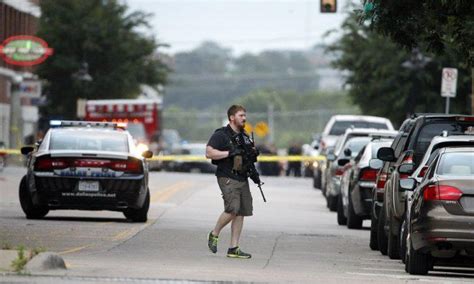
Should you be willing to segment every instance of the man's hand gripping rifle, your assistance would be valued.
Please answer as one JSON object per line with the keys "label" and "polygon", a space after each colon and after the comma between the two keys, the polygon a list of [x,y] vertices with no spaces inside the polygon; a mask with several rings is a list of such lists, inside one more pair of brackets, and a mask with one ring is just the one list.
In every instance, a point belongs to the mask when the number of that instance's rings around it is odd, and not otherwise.
{"label": "man's hand gripping rifle", "polygon": [[252,131],[251,144],[246,144],[242,133],[238,134],[235,140],[237,140],[238,144],[244,148],[243,161],[244,164],[247,169],[247,174],[250,178],[258,187],[261,193],[264,202],[267,202],[261,186],[264,184],[260,179],[259,174],[256,169],[255,164],[257,161],[257,157],[259,154],[258,150],[256,150],[254,140],[253,133]]}

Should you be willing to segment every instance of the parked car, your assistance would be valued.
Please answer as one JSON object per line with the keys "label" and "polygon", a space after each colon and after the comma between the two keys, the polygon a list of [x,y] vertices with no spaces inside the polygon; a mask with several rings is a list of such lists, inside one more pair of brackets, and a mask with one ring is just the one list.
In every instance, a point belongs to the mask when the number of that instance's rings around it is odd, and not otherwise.
{"label": "parked car", "polygon": [[116,123],[75,121],[51,121],[51,126],[41,143],[34,147],[22,147],[22,154],[27,155],[27,173],[21,180],[19,188],[19,195],[21,207],[28,219],[41,219],[51,210],[67,209],[90,210],[109,210],[123,212],[126,218],[136,222],[146,222],[150,199],[150,193],[148,187],[148,166],[145,158],[152,158],[152,151],[138,153],[131,135]]}
{"label": "parked car", "polygon": [[413,116],[413,126],[405,143],[403,152],[397,157],[392,148],[381,148],[378,152],[378,158],[385,161],[395,162],[392,174],[385,185],[384,209],[381,211],[385,214],[383,227],[385,234],[379,234],[378,238],[387,236],[387,253],[390,258],[395,259],[400,258],[399,235],[406,208],[405,196],[404,191],[400,190],[399,185],[400,178],[408,177],[408,175],[399,172],[400,166],[409,163],[413,163],[416,169],[421,161],[433,137],[439,135],[445,131],[450,134],[462,134],[470,127],[474,126],[474,116],[449,115],[441,114],[425,114]]}
{"label": "parked car", "polygon": [[405,264],[406,271],[411,274],[427,274],[432,268],[436,260],[440,258],[446,259],[464,255],[469,258],[471,263],[474,259],[474,236],[473,232],[474,214],[474,147],[448,147],[439,149],[429,164],[425,175],[418,187],[414,178],[400,179],[400,187],[409,191],[414,190],[407,219],[408,223],[407,246]]}
{"label": "parked car", "polygon": [[[384,221],[379,222],[379,216],[384,217],[385,215],[380,213],[382,209],[384,201],[384,189],[386,181],[389,179],[395,162],[391,161],[389,162],[385,161],[378,172],[376,178],[375,186],[372,191],[372,211],[371,218],[370,241],[370,248],[374,250],[379,250],[383,255],[387,255],[387,243],[386,237],[377,238],[379,234],[385,236],[385,233],[378,233],[380,232],[384,232]],[[390,147],[394,150],[395,155],[398,157],[404,149],[410,131],[413,126],[413,119],[406,119],[401,125],[397,135]],[[379,169],[377,167],[373,169]]]}
{"label": "parked car", "polygon": [[[365,128],[387,130],[394,130],[393,126],[389,119],[381,117],[357,115],[333,115],[325,126],[323,131],[319,139],[319,145],[318,149],[321,155],[327,156],[328,150],[332,147],[334,147],[339,136],[343,135],[348,128]],[[328,168],[328,164],[319,163],[317,168],[314,172],[313,179],[314,179],[313,183],[318,188],[324,189],[326,185],[325,183],[326,169]]]}
{"label": "parked car", "polygon": [[[343,159],[352,156],[345,151],[349,150],[355,156],[361,149],[366,144],[372,139],[368,136],[375,135],[382,137],[392,137],[397,133],[393,131],[372,129],[361,129],[351,128],[346,130],[345,134],[338,139],[334,149],[334,153],[327,156],[327,167],[325,171],[326,177],[326,186],[323,188],[327,201],[328,208],[332,211],[337,211],[337,204],[340,192],[340,183],[342,175],[342,166],[338,165],[338,159]],[[345,145],[354,137],[367,137],[363,143],[353,146]]]}
{"label": "parked car", "polygon": [[347,162],[341,182],[341,193],[338,203],[337,220],[340,225],[346,224],[349,229],[358,229],[362,228],[363,219],[370,219],[372,204],[372,190],[375,185],[377,170],[369,166],[375,163],[381,164],[383,162],[377,159],[376,155],[379,148],[390,146],[394,138],[382,138],[384,139],[375,138],[370,141],[359,153],[355,158],[347,161],[342,160],[338,161],[342,164]]}
{"label": "parked car", "polygon": [[[448,136],[446,132],[441,136],[437,136],[433,138],[422,160],[416,169],[414,168],[414,164],[406,164],[399,168],[399,172],[402,174],[410,174],[410,178],[414,178],[418,185],[424,177],[430,163],[436,158],[440,148],[447,147],[469,146],[474,147],[474,132],[470,135],[460,135]],[[403,261],[406,250],[406,239],[408,231],[407,228],[408,224],[407,217],[408,214],[405,214],[405,218],[402,224],[399,241],[400,247],[400,255]],[[410,207],[411,191],[406,191],[405,194],[406,195],[405,199],[408,200],[407,211]]]}
{"label": "parked car", "polygon": [[215,173],[217,166],[213,165],[210,160],[203,161],[198,158],[205,158],[206,147],[206,143],[185,143],[175,150],[173,154],[178,155],[188,155],[196,157],[197,159],[196,161],[192,161],[184,160],[178,158],[174,160],[169,162],[167,170],[182,172],[201,173]]}

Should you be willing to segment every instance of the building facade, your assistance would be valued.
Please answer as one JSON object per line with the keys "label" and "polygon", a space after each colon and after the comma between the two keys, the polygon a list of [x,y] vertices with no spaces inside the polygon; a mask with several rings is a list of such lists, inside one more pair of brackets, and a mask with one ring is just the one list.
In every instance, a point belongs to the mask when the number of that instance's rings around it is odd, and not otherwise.
{"label": "building facade", "polygon": [[[2,142],[8,147],[18,147],[24,143],[24,138],[30,135],[34,135],[38,118],[38,108],[34,106],[27,100],[22,100],[22,98],[17,98],[17,105],[15,105],[14,90],[22,87],[22,82],[26,82],[35,79],[34,71],[34,67],[23,67],[10,64],[0,59],[0,143]],[[38,28],[40,13],[39,0],[0,0],[0,44],[6,39],[12,36],[21,35],[35,35]]]}

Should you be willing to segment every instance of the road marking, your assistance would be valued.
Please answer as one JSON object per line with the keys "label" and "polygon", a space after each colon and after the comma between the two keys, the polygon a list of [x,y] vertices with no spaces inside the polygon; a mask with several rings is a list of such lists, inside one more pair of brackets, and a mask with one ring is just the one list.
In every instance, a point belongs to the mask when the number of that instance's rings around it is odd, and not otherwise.
{"label": "road marking", "polygon": [[91,246],[92,245],[87,245],[85,246],[77,247],[67,250],[60,252],[57,254],[62,255],[67,254],[75,252],[82,250]]}
{"label": "road marking", "polygon": [[186,181],[182,181],[177,183],[176,183],[166,188],[162,191],[160,191],[152,195],[151,202],[153,203],[158,202],[163,203],[161,202],[165,202],[169,199],[175,194],[179,191],[180,191],[190,186],[193,183]]}
{"label": "road marking", "polygon": [[137,227],[133,227],[120,232],[112,237],[111,236],[110,240],[115,241],[119,241],[127,239],[132,237],[150,225],[154,222],[154,219],[149,219],[146,223],[142,225]]}
{"label": "road marking", "polygon": [[[174,184],[166,188],[162,191],[156,193],[151,197],[151,202],[158,202],[162,203],[165,202],[178,192],[192,185],[192,183],[187,181],[183,181]],[[119,241],[127,239],[133,236],[151,224],[153,220],[148,220],[144,225],[137,227],[133,227],[120,232],[110,238],[111,241]],[[80,251],[84,249],[92,246],[92,244],[82,246],[69,249],[58,253],[58,254],[62,255]],[[105,222],[100,225],[106,225],[112,222]]]}

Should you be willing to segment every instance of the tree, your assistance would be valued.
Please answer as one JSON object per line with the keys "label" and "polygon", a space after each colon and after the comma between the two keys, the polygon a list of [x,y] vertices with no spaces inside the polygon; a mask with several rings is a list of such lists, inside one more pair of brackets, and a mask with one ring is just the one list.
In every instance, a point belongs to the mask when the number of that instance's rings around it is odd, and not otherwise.
{"label": "tree", "polygon": [[[148,84],[154,86],[165,83],[168,69],[161,61],[156,50],[160,45],[155,40],[136,31],[140,27],[147,26],[148,15],[141,12],[128,13],[126,6],[114,0],[105,1],[97,0],[83,1],[77,0],[65,1],[44,0],[40,2],[42,13],[38,35],[47,41],[54,49],[54,55],[38,68],[37,73],[43,79],[47,80],[45,91],[47,98],[47,105],[41,110],[45,116],[56,115],[63,118],[75,118],[76,110],[76,102],[78,98],[94,99],[135,98],[138,94],[140,84]],[[90,82],[81,81],[75,76],[85,62],[88,66],[88,71],[92,78]]]}
{"label": "tree", "polygon": [[441,75],[442,66],[455,66],[459,68],[458,95],[453,103],[452,110],[463,114],[469,111],[467,107],[469,83],[468,70],[460,63],[459,55],[448,47],[442,57],[434,54],[425,54],[431,57],[432,61],[419,71],[409,70],[403,67],[403,63],[410,58],[410,51],[401,48],[389,38],[371,30],[369,26],[364,24],[359,24],[357,16],[353,14],[342,23],[343,35],[336,43],[329,47],[329,51],[341,54],[333,63],[335,67],[350,71],[346,82],[350,87],[349,94],[355,104],[359,106],[362,113],[387,117],[397,124],[401,123],[408,114],[415,112],[442,112],[444,103],[440,95]]}
{"label": "tree", "polygon": [[223,74],[228,71],[231,60],[231,50],[227,48],[222,47],[216,43],[211,41],[206,41],[190,52],[180,52],[175,55],[175,72],[179,74]]}
{"label": "tree", "polygon": [[[359,11],[362,20],[368,20],[373,29],[382,34],[387,35],[395,42],[409,48],[423,46],[439,55],[446,55],[448,52],[455,53],[465,66],[471,68],[471,90],[474,94],[474,6],[470,0],[420,0],[416,1],[408,0],[387,1],[377,0],[364,0],[364,11]],[[472,110],[474,112],[474,99],[471,100]]]}

